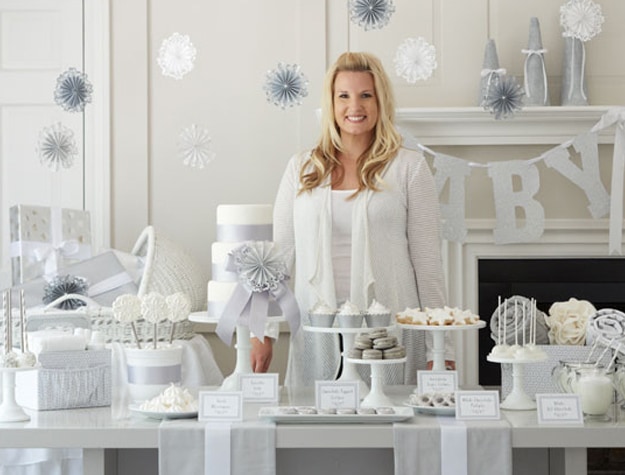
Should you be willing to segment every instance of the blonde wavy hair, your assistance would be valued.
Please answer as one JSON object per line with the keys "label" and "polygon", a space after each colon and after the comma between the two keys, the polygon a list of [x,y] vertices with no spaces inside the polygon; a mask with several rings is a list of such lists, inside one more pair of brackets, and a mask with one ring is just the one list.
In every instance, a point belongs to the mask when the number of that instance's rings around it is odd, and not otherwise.
{"label": "blonde wavy hair", "polygon": [[394,125],[395,104],[390,81],[379,59],[370,53],[360,52],[346,52],[339,57],[326,74],[323,89],[321,125],[321,138],[302,168],[300,175],[301,188],[299,193],[310,191],[319,186],[337,169],[342,170],[342,166],[337,156],[339,152],[344,152],[339,129],[334,117],[334,84],[337,73],[345,71],[370,73],[373,78],[378,110],[378,120],[375,126],[372,143],[358,159],[357,166],[359,186],[353,197],[367,188],[378,192],[383,169],[394,157],[401,146],[401,137]]}

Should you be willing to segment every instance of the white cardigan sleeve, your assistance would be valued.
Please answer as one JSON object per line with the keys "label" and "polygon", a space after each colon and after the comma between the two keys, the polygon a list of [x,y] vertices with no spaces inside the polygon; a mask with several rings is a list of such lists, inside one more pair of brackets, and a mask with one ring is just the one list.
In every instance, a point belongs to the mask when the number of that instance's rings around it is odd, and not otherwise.
{"label": "white cardigan sleeve", "polygon": [[[280,183],[274,206],[273,215],[273,238],[280,251],[283,252],[287,261],[288,269],[293,272],[295,261],[295,246],[294,217],[293,213],[294,203],[299,187],[299,172],[301,160],[300,156],[297,155],[292,157],[288,163]],[[291,281],[293,280],[293,276],[291,276]]]}

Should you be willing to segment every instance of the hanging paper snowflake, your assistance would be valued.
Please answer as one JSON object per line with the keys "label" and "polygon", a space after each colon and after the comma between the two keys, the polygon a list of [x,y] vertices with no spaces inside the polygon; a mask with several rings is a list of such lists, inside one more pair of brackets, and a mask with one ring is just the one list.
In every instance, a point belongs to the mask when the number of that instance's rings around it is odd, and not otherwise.
{"label": "hanging paper snowflake", "polygon": [[398,48],[394,59],[395,71],[398,76],[404,78],[410,83],[415,83],[419,80],[424,80],[429,79],[437,66],[436,57],[436,50],[434,46],[430,44],[422,37],[416,38],[407,38]]}
{"label": "hanging paper snowflake", "polygon": [[181,79],[194,68],[194,62],[196,58],[197,50],[191,42],[188,35],[182,35],[176,32],[172,34],[169,38],[164,39],[158,52],[157,63],[161,68],[163,76],[169,76],[178,80]]}
{"label": "hanging paper snowflake", "polygon": [[74,68],[70,68],[59,76],[54,94],[55,102],[68,112],[82,112],[86,104],[91,102],[92,98],[93,86],[87,79],[87,75],[78,71]]}
{"label": "hanging paper snowflake", "polygon": [[523,87],[521,87],[513,76],[505,75],[500,77],[498,81],[494,82],[489,89],[484,104],[484,108],[494,114],[497,120],[513,116],[515,112],[522,110],[524,92]]}
{"label": "hanging paper snowflake", "polygon": [[306,97],[308,93],[307,88],[308,81],[304,75],[300,70],[300,66],[296,64],[287,64],[280,62],[277,68],[266,73],[266,80],[263,89],[266,93],[267,101],[283,109],[302,104],[302,98]]}
{"label": "hanging paper snowflake", "polygon": [[211,138],[208,133],[208,130],[200,127],[193,123],[191,126],[182,130],[178,138],[178,148],[179,156],[183,161],[184,165],[202,169],[215,158],[216,154],[211,148]]}
{"label": "hanging paper snowflake", "polygon": [[[48,283],[44,287],[43,303],[48,304],[65,295],[72,294],[76,294],[86,296],[89,285],[87,280],[83,277],[70,275],[57,275]],[[57,307],[66,310],[73,310],[86,304],[82,300],[74,298],[70,298],[57,304]]]}
{"label": "hanging paper snowflake", "polygon": [[375,29],[381,29],[389,23],[391,17],[395,10],[392,0],[350,0],[348,6],[352,23],[357,24],[366,30]]}
{"label": "hanging paper snowflake", "polygon": [[580,40],[584,42],[588,41],[601,32],[602,24],[605,20],[602,14],[601,6],[591,0],[570,0],[560,7],[560,23],[563,29],[563,37],[572,37]]}
{"label": "hanging paper snowflake", "polygon": [[74,160],[78,155],[78,149],[75,140],[73,131],[58,122],[51,126],[46,127],[39,132],[39,139],[36,148],[36,152],[39,157],[42,164],[57,172],[61,167],[66,168],[70,168],[73,164]]}

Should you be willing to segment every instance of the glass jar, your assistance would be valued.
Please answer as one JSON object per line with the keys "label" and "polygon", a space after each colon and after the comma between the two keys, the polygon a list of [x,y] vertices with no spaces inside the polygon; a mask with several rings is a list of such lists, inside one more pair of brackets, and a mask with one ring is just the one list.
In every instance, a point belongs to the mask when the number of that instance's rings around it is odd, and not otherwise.
{"label": "glass jar", "polygon": [[595,362],[590,362],[574,360],[560,360],[556,366],[554,366],[551,373],[552,379],[558,390],[564,393],[573,393],[573,390],[571,386],[573,378],[575,377],[574,369],[583,368],[594,368],[596,364]]}
{"label": "glass jar", "polygon": [[580,395],[582,410],[586,418],[601,420],[608,420],[607,414],[614,399],[614,382],[613,375],[607,372],[605,368],[599,367],[591,368],[578,368],[574,370],[575,377],[572,380],[572,388],[575,393]]}

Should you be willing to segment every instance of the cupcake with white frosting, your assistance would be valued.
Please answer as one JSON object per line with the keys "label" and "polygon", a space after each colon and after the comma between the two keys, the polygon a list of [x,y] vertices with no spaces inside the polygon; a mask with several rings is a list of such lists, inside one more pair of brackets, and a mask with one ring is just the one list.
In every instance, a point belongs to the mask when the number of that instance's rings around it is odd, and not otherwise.
{"label": "cupcake with white frosting", "polygon": [[348,300],[342,304],[337,313],[338,323],[341,328],[357,328],[362,327],[364,317],[362,313],[358,307],[354,304]]}
{"label": "cupcake with white frosting", "polygon": [[374,299],[365,314],[365,320],[367,326],[372,328],[377,327],[386,327],[390,325],[391,315],[391,311],[385,306]]}
{"label": "cupcake with white frosting", "polygon": [[318,301],[309,311],[309,316],[311,325],[315,327],[332,327],[334,323],[336,312],[336,310],[332,308],[323,301]]}

